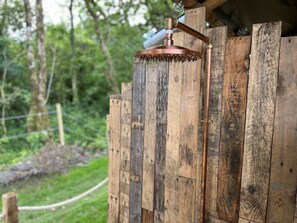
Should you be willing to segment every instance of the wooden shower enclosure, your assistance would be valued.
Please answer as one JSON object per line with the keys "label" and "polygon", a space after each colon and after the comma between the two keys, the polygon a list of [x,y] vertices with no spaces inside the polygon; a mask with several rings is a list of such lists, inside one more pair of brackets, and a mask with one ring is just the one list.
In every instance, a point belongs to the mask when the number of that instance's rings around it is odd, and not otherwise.
{"label": "wooden shower enclosure", "polygon": [[[213,45],[210,113],[207,181],[206,222],[221,223],[233,222],[248,223],[297,223],[296,189],[297,185],[297,37],[281,37],[281,22],[277,22],[253,25],[252,36],[236,37],[227,37],[227,27],[220,27],[205,29],[205,8],[186,10],[185,24],[211,37]],[[133,83],[123,84],[121,95],[110,96],[110,114],[108,119],[109,139],[109,171],[108,222],[152,223],[157,222],[177,223],[200,222],[202,124],[205,74],[204,69],[204,58],[195,62],[176,63],[154,62],[145,63],[135,60],[134,68]],[[199,51],[204,50],[203,44],[198,40],[184,33],[174,33],[175,44]]]}

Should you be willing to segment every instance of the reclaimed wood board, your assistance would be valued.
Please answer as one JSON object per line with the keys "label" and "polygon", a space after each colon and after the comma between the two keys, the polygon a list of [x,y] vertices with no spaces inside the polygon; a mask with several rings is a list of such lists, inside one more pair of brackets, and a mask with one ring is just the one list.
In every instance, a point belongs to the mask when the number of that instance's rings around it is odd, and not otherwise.
{"label": "reclaimed wood board", "polygon": [[132,83],[122,83],[122,89],[121,93],[122,97],[121,110],[121,143],[120,178],[120,222],[129,222],[129,193],[130,171],[130,152],[131,130],[131,112],[132,90]]}
{"label": "reclaimed wood board", "polygon": [[141,222],[142,214],[142,185],[143,175],[142,177],[143,169],[143,160],[144,138],[144,121],[145,99],[146,68],[146,64],[141,62],[135,61],[134,66],[133,84],[132,93],[132,101],[131,124],[131,140],[130,163],[130,194],[129,205],[129,223],[137,223]]}
{"label": "reclaimed wood board", "polygon": [[165,171],[166,149],[167,122],[168,93],[168,75],[169,75],[167,62],[158,62],[157,79],[157,92],[156,111],[156,115],[155,148],[155,154],[154,183],[154,222],[164,222],[164,218],[165,204],[164,200],[165,198]]}
{"label": "reclaimed wood board", "polygon": [[[199,100],[200,85],[201,63],[201,59],[196,60],[198,61],[184,63],[184,76],[182,86],[182,96],[183,100],[181,102],[181,118],[180,127],[181,131],[180,138],[179,160],[180,164],[179,172],[179,176],[181,176],[193,179],[197,179],[197,158],[198,154],[197,150],[198,144],[198,118],[199,108],[198,104]],[[205,24],[205,8],[195,8],[197,9],[185,10],[185,24],[198,31],[203,32]],[[183,46],[189,49],[192,49],[196,51],[202,51],[202,42],[196,38],[187,34],[185,34]]]}
{"label": "reclaimed wood board", "polygon": [[275,108],[276,90],[278,70],[279,55],[281,28],[281,22],[269,23],[253,25],[250,68],[249,79],[249,86],[247,100],[247,107],[245,133],[244,149],[242,173],[242,180],[240,198],[240,217],[250,221],[261,222],[265,222],[267,207],[268,188],[270,175],[271,155]]}
{"label": "reclaimed wood board", "polygon": [[108,202],[109,206],[108,213],[108,223],[117,223],[119,220],[119,214],[120,186],[120,156],[121,144],[120,146],[121,138],[121,95],[110,95],[110,104],[109,127],[109,166],[108,170],[109,172],[108,195]]}
{"label": "reclaimed wood board", "polygon": [[206,215],[206,222],[209,223],[229,223],[229,222],[216,218],[212,216]]}
{"label": "reclaimed wood board", "polygon": [[252,221],[241,218],[240,217],[238,223],[258,223],[253,221]]}
{"label": "reclaimed wood board", "polygon": [[151,211],[144,209],[142,209],[142,223],[154,223],[154,213]]}
{"label": "reclaimed wood board", "polygon": [[296,197],[295,206],[296,204],[295,208],[294,221],[294,223],[297,223],[297,196],[296,194]]}
{"label": "reclaimed wood board", "polygon": [[[207,172],[206,195],[207,199],[206,204],[206,213],[214,217],[218,217],[216,202],[217,198],[218,176],[218,165],[220,145],[220,134],[221,118],[222,100],[223,90],[224,68],[225,47],[226,43],[227,33],[227,27],[217,27],[206,30],[206,35],[210,37],[213,45],[211,60],[211,81],[210,98],[210,102],[209,121],[210,119],[208,134],[208,151]],[[199,171],[201,172],[201,168]]]}
{"label": "reclaimed wood board", "polygon": [[[166,175],[165,180],[165,211],[164,222],[169,223],[176,221],[178,215],[177,211],[179,207],[177,181],[178,177],[179,163],[179,147],[180,135],[181,101],[181,95],[183,72],[183,64],[179,63],[170,63],[169,66],[168,102],[167,123],[166,155],[165,172]],[[183,43],[183,33],[175,33],[174,38],[175,44],[180,45],[180,43]]]}
{"label": "reclaimed wood board", "polygon": [[178,194],[179,206],[177,218],[174,222],[194,223],[195,205],[195,198],[193,195],[195,192],[195,180],[187,178],[181,177],[180,176],[177,180]]}
{"label": "reclaimed wood board", "polygon": [[277,82],[277,89],[276,106],[274,128],[272,156],[271,172],[268,202],[268,212],[266,222],[280,223],[285,222],[293,222],[295,209],[297,180],[297,164],[296,160],[297,156],[297,151],[296,147],[297,143],[297,65],[297,37],[287,37],[281,39],[279,74]]}
{"label": "reclaimed wood board", "polygon": [[143,167],[142,203],[142,207],[147,210],[153,212],[154,204],[153,206],[154,200],[154,180],[155,182],[154,173],[155,158],[156,134],[156,112],[157,90],[157,83],[158,63],[148,63],[146,67],[146,94],[145,115],[144,144]]}
{"label": "reclaimed wood board", "polygon": [[228,38],[226,43],[223,90],[222,111],[221,133],[220,146],[218,181],[217,199],[216,199],[219,218],[232,223],[238,222],[239,204],[241,177],[241,171],[243,152],[246,106],[248,75],[248,69],[250,49],[251,42],[250,37],[236,37],[234,38]]}

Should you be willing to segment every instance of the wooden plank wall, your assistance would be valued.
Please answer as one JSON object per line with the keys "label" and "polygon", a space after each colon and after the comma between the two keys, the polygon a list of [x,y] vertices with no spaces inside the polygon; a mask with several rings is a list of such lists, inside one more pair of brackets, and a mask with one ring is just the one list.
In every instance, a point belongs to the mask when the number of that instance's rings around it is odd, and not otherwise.
{"label": "wooden plank wall", "polygon": [[210,37],[213,45],[211,63],[212,61],[211,69],[211,73],[212,77],[211,80],[210,103],[210,109],[209,116],[210,120],[209,127],[208,152],[207,176],[206,197],[207,197],[206,208],[207,216],[211,216],[218,219],[218,214],[216,202],[218,194],[217,195],[218,180],[217,175],[218,177],[219,154],[220,150],[220,131],[221,121],[222,99],[223,90],[224,70],[225,47],[227,35],[227,27],[217,27],[206,30],[206,35]]}
{"label": "wooden plank wall", "polygon": [[[297,37],[280,38],[281,23],[254,24],[252,37],[237,37],[227,38],[226,27],[213,28],[205,31],[213,40],[211,102],[209,138],[206,223],[297,223],[296,187],[297,183],[297,146]],[[141,63],[136,60],[133,81],[133,90],[131,84],[122,84],[122,96],[111,96],[110,101],[109,132],[109,222],[154,223],[165,222],[170,223],[191,222],[200,223],[201,163],[201,124],[202,102],[199,98],[203,98],[204,88],[203,65],[200,60],[195,63]],[[203,8],[186,11],[186,23],[198,30],[203,30],[205,12]],[[189,48],[201,49],[201,43],[182,33],[176,33],[174,37],[176,45],[184,45]]]}
{"label": "wooden plank wall", "polygon": [[297,37],[287,37],[281,39],[280,59],[278,81],[276,95],[276,105],[273,140],[270,184],[268,202],[268,213],[266,222],[293,222],[295,209],[296,197],[297,173],[297,164],[296,160],[297,154],[297,101]]}
{"label": "wooden plank wall", "polygon": [[242,178],[240,202],[240,218],[248,220],[252,222],[265,222],[267,207],[267,200],[269,185],[272,144],[275,105],[279,55],[281,28],[281,23],[275,23],[257,24],[253,26],[249,80],[249,85],[247,101],[245,136],[243,161],[242,172]]}
{"label": "wooden plank wall", "polygon": [[236,37],[227,39],[225,55],[224,75],[222,109],[222,113],[220,147],[218,181],[218,196],[216,200],[218,212],[218,218],[230,222],[238,222],[239,202],[241,179],[241,171],[243,151],[245,121],[246,105],[248,74],[248,63],[250,51],[250,37]]}
{"label": "wooden plank wall", "polygon": [[145,209],[145,215],[143,215],[143,222],[152,222],[148,219],[153,219],[154,203],[154,183],[155,179],[154,175],[155,163],[155,156],[156,134],[156,114],[157,92],[157,77],[158,63],[147,63],[146,74],[149,78],[146,79],[146,89],[145,120],[144,144],[143,167],[143,180],[142,191],[143,189],[142,198],[142,208]]}
{"label": "wooden plank wall", "polygon": [[109,174],[108,197],[108,203],[109,207],[108,212],[108,223],[117,223],[119,220],[119,204],[120,196],[119,192],[120,192],[119,188],[120,182],[120,161],[121,139],[121,95],[111,95],[110,98],[110,111],[108,127],[109,135],[109,169],[108,167]]}
{"label": "wooden plank wall", "polygon": [[122,97],[121,110],[121,147],[120,170],[120,212],[120,219],[119,219],[121,223],[125,223],[129,222],[129,198],[130,176],[130,160],[131,126],[131,117],[132,95],[132,83],[122,83],[122,89],[121,93]]}
{"label": "wooden plank wall", "polygon": [[142,216],[142,191],[143,169],[143,159],[144,137],[144,119],[145,103],[146,97],[145,99],[146,68],[146,64],[141,62],[136,61],[135,64],[133,79],[132,101],[131,122],[131,140],[130,163],[130,188],[129,211],[129,223],[137,223],[141,222]]}

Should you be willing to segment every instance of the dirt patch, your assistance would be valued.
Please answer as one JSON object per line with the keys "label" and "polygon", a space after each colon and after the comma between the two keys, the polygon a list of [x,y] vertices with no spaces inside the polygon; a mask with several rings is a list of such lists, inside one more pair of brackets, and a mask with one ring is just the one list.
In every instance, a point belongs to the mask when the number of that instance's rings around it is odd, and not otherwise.
{"label": "dirt patch", "polygon": [[15,165],[8,170],[0,172],[0,186],[6,186],[13,183],[17,181],[27,179],[36,176],[40,176],[55,173],[59,173],[67,171],[71,167],[85,164],[91,159],[102,155],[106,155],[106,152],[102,151],[94,153],[89,152],[85,148],[73,145],[69,146],[53,145],[47,145],[40,150],[35,156],[25,160],[20,163]]}

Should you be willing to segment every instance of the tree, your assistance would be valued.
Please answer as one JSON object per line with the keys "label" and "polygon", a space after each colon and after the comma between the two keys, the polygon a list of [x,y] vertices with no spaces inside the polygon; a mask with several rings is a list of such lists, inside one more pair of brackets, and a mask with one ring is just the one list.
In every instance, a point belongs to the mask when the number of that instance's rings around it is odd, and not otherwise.
{"label": "tree", "polygon": [[73,8],[74,0],[70,0],[69,10],[70,16],[70,22],[71,26],[70,33],[70,37],[71,55],[71,69],[70,69],[72,84],[72,89],[73,101],[76,105],[77,104],[79,103],[78,84],[76,64],[76,59],[75,40],[75,32],[74,25]]}
{"label": "tree", "polygon": [[[26,18],[27,32],[26,32],[28,44],[27,47],[27,57],[28,69],[30,74],[31,90],[31,101],[29,114],[43,113],[47,113],[46,102],[45,104],[46,88],[46,82],[47,78],[46,71],[46,60],[44,30],[43,19],[43,15],[42,0],[36,0],[36,26],[37,30],[36,34],[37,42],[37,68],[35,61],[35,55],[32,43],[33,34],[32,31],[33,28],[32,23],[32,13],[30,4],[29,0],[24,0]],[[48,128],[49,126],[49,120],[48,115],[42,114],[44,115],[33,116],[29,116],[27,120],[28,131],[36,131]]]}
{"label": "tree", "polygon": [[2,78],[0,86],[0,91],[1,99],[0,97],[1,113],[1,118],[2,134],[4,137],[7,133],[6,123],[5,119],[6,115],[6,110],[9,105],[19,96],[18,91],[15,91],[11,94],[7,94],[6,91],[7,82],[7,77],[10,66],[14,65],[15,61],[17,61],[23,54],[23,52],[18,53],[14,59],[10,60],[8,54],[8,49],[7,45],[6,45],[3,50],[2,54],[3,60],[3,69]]}
{"label": "tree", "polygon": [[[97,37],[97,40],[99,44],[103,54],[106,64],[107,62],[108,69],[106,73],[106,77],[109,84],[113,92],[114,93],[118,93],[120,92],[118,82],[117,84],[116,77],[116,71],[114,66],[113,59],[108,47],[108,44],[110,24],[109,15],[107,15],[101,7],[93,0],[85,0],[86,7],[89,13],[93,19],[95,32]],[[105,28],[103,32],[102,30],[102,26],[100,26],[100,23],[103,19],[105,22]],[[109,12],[109,9],[105,10]],[[110,6],[112,5],[110,2]]]}

